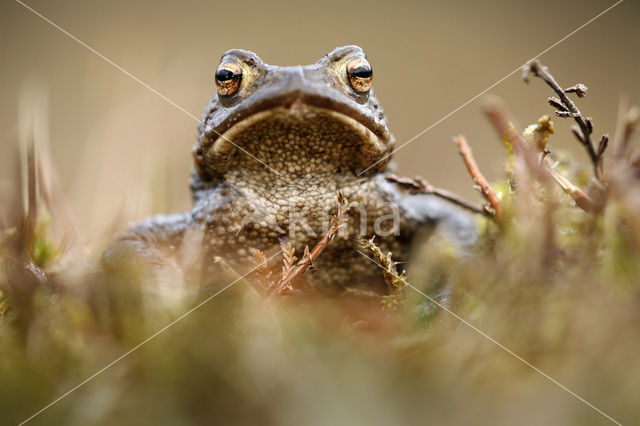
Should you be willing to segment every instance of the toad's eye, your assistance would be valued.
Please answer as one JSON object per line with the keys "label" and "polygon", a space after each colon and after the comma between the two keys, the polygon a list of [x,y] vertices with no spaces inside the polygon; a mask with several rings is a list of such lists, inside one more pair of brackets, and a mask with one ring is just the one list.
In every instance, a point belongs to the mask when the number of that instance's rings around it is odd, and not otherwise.
{"label": "toad's eye", "polygon": [[365,93],[371,88],[373,72],[369,63],[363,58],[354,58],[347,65],[347,75],[351,86],[356,92]]}
{"label": "toad's eye", "polygon": [[218,94],[221,96],[231,96],[238,90],[242,77],[242,68],[235,62],[224,62],[219,67],[215,75],[215,80]]}

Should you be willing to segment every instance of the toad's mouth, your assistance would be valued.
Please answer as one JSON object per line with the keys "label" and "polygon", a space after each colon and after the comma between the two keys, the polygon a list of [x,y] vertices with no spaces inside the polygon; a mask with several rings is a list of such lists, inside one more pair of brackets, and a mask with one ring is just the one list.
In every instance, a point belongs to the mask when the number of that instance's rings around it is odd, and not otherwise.
{"label": "toad's mouth", "polygon": [[292,101],[276,104],[265,105],[261,108],[248,108],[230,115],[218,125],[206,129],[201,140],[203,160],[220,174],[235,167],[256,170],[266,166],[280,173],[307,174],[317,172],[330,173],[347,170],[357,173],[375,164],[372,172],[383,167],[392,148],[392,138],[385,126],[376,123],[374,119],[359,111],[334,102],[320,104],[297,98]]}

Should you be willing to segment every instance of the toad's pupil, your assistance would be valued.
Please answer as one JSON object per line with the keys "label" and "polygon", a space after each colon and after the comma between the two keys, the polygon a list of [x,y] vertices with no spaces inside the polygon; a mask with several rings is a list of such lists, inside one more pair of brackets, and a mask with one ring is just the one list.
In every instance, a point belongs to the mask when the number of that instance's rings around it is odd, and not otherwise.
{"label": "toad's pupil", "polygon": [[372,75],[372,69],[369,67],[363,65],[355,68],[356,69],[351,70],[351,74],[353,77],[362,78],[370,78]]}
{"label": "toad's pupil", "polygon": [[237,79],[237,76],[233,71],[226,69],[218,69],[215,76],[218,81],[227,81],[233,79],[235,76]]}

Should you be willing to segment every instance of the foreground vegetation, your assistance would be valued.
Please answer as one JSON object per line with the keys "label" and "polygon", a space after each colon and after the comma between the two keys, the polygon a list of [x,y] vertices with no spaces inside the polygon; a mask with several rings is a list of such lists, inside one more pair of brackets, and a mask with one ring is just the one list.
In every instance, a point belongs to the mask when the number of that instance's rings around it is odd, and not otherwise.
{"label": "foreground vegetation", "polygon": [[[631,138],[640,113],[622,104],[615,136],[592,139],[594,125],[567,96],[585,96],[586,87],[578,85],[563,90],[543,66],[535,61],[527,71],[545,81],[556,93],[549,101],[560,119],[576,120],[575,138],[584,146],[593,170],[580,170],[574,160],[553,151],[553,140],[571,135],[553,135],[553,121],[546,115],[523,131],[512,125],[505,108],[493,99],[485,108],[506,148],[504,181],[488,184],[475,164],[467,140],[459,136],[456,140],[468,169],[487,200],[487,207],[460,202],[478,213],[479,240],[474,247],[462,250],[438,234],[416,245],[406,276],[398,274],[373,242],[362,248],[387,269],[393,299],[357,296],[325,298],[300,295],[266,298],[245,278],[217,294],[231,281],[228,276],[177,305],[155,303],[135,278],[134,270],[108,275],[89,261],[71,261],[51,232],[57,220],[48,216],[49,198],[31,188],[26,212],[4,220],[0,258],[0,415],[3,424],[16,424],[45,409],[30,421],[43,424],[370,424],[580,424],[632,423],[639,415],[640,369],[640,151]],[[442,196],[444,192],[419,179],[401,182],[412,190]],[[29,170],[34,187],[37,165],[32,155]]]}

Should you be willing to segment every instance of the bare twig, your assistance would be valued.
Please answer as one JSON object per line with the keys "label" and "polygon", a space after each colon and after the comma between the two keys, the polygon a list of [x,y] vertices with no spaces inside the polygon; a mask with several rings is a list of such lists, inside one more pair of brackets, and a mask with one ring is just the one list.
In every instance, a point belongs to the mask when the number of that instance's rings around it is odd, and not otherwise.
{"label": "bare twig", "polygon": [[594,203],[592,199],[582,190],[576,185],[553,169],[551,168],[547,168],[550,175],[553,179],[566,193],[570,195],[579,207],[586,211],[591,211],[594,207]]}
{"label": "bare twig", "polygon": [[539,60],[534,60],[526,65],[524,69],[524,80],[527,81],[527,76],[529,72],[543,80],[558,95],[559,99],[554,97],[548,98],[548,102],[557,109],[556,114],[560,117],[566,118],[570,117],[574,119],[578,125],[578,129],[572,130],[574,134],[586,149],[593,165],[594,172],[600,181],[602,176],[599,172],[600,165],[602,162],[595,145],[591,138],[593,130],[593,124],[589,117],[585,118],[572,100],[567,95],[567,93],[575,93],[580,97],[586,96],[587,87],[581,83],[563,90],[553,76],[548,70]]}
{"label": "bare twig", "polygon": [[[490,103],[486,106],[485,110],[490,120],[503,137],[509,140],[517,153],[522,155],[526,164],[530,171],[534,173],[537,179],[544,181],[551,177],[566,193],[570,195],[579,207],[586,211],[591,211],[594,207],[593,200],[582,190],[577,186],[551,168],[549,166],[545,155],[542,162],[536,161],[536,152],[526,144],[526,139],[522,136],[508,119],[508,114],[503,106],[499,102],[495,101]],[[542,116],[538,124],[542,126],[550,126]]]}
{"label": "bare twig", "polygon": [[[523,155],[528,153],[526,140],[523,135],[519,132],[517,130],[510,120],[505,108],[497,97],[489,97],[485,103],[484,110],[490,120],[503,139],[508,143],[507,148],[510,154],[515,152]],[[535,160],[535,158],[531,158],[531,160]]]}
{"label": "bare twig", "polygon": [[597,155],[598,161],[597,160],[596,175],[598,181],[602,182],[604,178],[603,155],[607,148],[609,142],[609,138],[608,134],[604,134],[601,139],[598,145]]}
{"label": "bare twig", "polygon": [[484,110],[490,120],[503,139],[510,155],[516,153],[522,157],[531,172],[541,179],[545,179],[546,175],[540,171],[541,167],[537,160],[536,152],[533,148],[528,146],[525,137],[520,133],[509,119],[509,114],[498,98],[490,98],[485,104]]}
{"label": "bare twig", "polygon": [[576,93],[578,97],[582,98],[582,97],[586,96],[587,87],[584,85],[579,83],[574,86],[568,88],[563,90],[566,93]]}
{"label": "bare twig", "polygon": [[549,97],[548,99],[548,103],[552,106],[561,111],[565,112],[569,112],[566,106],[558,99],[554,97]]}
{"label": "bare twig", "polygon": [[464,136],[457,136],[456,141],[459,152],[473,180],[479,187],[483,195],[490,204],[497,222],[501,223],[503,219],[503,209],[502,204],[497,195],[479,169],[468,144]]}
{"label": "bare twig", "polygon": [[[276,294],[282,294],[288,289],[292,289],[292,282],[310,267],[313,266],[313,261],[319,256],[322,251],[334,238],[344,223],[346,214],[349,209],[349,207],[342,193],[338,192],[338,199],[339,202],[337,211],[330,221],[329,228],[325,234],[318,242],[310,252],[306,245],[303,256],[293,267],[289,268],[283,266],[283,277],[276,283],[270,297]],[[293,255],[293,251],[291,251],[290,255]],[[287,255],[285,251],[285,259]],[[292,260],[295,261],[295,256]],[[284,265],[286,258],[283,262]]]}
{"label": "bare twig", "polygon": [[488,216],[493,217],[493,213],[481,206],[475,204],[464,199],[460,196],[444,189],[438,188],[432,185],[424,179],[418,176],[413,178],[401,177],[391,173],[387,173],[385,177],[388,181],[392,182],[406,189],[413,194],[423,194],[434,195],[440,197],[474,213],[481,214]]}

